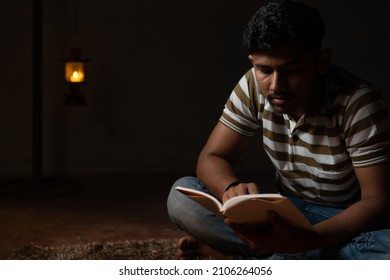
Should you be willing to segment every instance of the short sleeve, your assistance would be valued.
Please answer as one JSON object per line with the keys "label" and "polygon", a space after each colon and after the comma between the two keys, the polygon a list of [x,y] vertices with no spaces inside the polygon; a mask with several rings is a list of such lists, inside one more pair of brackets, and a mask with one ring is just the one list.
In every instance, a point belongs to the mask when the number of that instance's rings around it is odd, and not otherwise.
{"label": "short sleeve", "polygon": [[221,122],[228,127],[241,134],[247,136],[253,136],[257,130],[261,127],[261,118],[262,110],[264,107],[264,98],[260,93],[254,75],[254,71],[252,68],[243,76],[233,90],[226,103],[220,121]]}
{"label": "short sleeve", "polygon": [[344,119],[344,137],[349,154],[353,164],[356,167],[366,167],[390,161],[390,130],[389,111],[381,94],[377,91],[367,87],[358,89],[354,95],[350,99],[346,108]]}

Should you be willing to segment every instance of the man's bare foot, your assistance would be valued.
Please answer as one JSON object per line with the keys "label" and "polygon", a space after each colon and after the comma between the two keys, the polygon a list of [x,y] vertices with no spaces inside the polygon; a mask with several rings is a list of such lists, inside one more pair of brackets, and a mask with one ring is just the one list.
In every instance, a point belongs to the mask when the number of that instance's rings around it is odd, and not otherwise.
{"label": "man's bare foot", "polygon": [[179,257],[183,259],[195,259],[201,257],[211,259],[229,259],[229,256],[222,253],[202,242],[191,236],[185,236],[178,240],[179,253]]}

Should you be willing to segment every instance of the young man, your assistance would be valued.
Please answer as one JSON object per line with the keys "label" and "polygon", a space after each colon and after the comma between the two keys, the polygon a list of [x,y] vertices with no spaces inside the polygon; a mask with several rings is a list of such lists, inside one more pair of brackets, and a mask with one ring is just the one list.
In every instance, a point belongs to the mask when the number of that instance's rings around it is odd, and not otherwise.
{"label": "young man", "polygon": [[180,179],[174,186],[180,185],[208,192],[223,201],[235,196],[261,192],[261,187],[251,182],[241,182],[234,172],[233,165],[243,152],[250,138],[258,128],[263,131],[263,145],[276,169],[276,184],[279,191],[290,199],[304,214],[314,226],[315,232],[296,230],[273,212],[269,213],[270,230],[263,231],[236,224],[216,216],[172,189],[168,199],[168,209],[171,219],[189,235],[179,240],[180,255],[186,259],[198,256],[254,258],[292,259],[296,258],[317,259],[327,258],[338,259],[390,259],[390,129],[388,111],[380,94],[364,81],[331,64],[331,50],[321,50],[324,27],[323,21],[317,11],[303,3],[293,1],[269,2],[259,9],[250,21],[242,39],[253,66],[238,83],[227,102],[219,122],[214,129],[199,157],[197,168],[197,178],[187,177]]}

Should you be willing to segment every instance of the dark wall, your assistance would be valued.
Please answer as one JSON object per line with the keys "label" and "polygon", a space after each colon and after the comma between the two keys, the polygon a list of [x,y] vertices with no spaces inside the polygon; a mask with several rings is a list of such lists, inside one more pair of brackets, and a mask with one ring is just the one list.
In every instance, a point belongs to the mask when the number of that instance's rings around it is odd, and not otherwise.
{"label": "dark wall", "polygon": [[[248,19],[263,1],[213,1],[205,0],[135,1],[119,0],[105,1],[79,0],[78,32],[86,41],[85,51],[91,61],[88,66],[88,83],[81,88],[88,102],[88,108],[62,107],[66,87],[63,82],[63,66],[59,59],[65,58],[66,37],[73,33],[76,1],[55,1],[43,0],[43,166],[45,174],[95,174],[167,172],[193,172],[197,156],[219,116],[226,100],[236,82],[250,66],[241,47],[241,33]],[[1,100],[0,105],[0,175],[25,175],[31,172],[31,100],[32,67],[31,32],[31,0],[18,0],[5,2],[0,13],[2,41],[0,45],[2,64],[0,75]],[[349,1],[314,1],[305,1],[311,3],[321,11],[327,24],[327,32],[325,44],[333,49],[334,61],[362,76],[376,85],[390,99],[385,84],[390,63],[387,51],[390,47],[387,14],[389,7],[388,1],[371,1],[368,7],[367,2]],[[241,167],[252,168],[258,165],[269,166],[269,162],[261,151],[261,145],[258,139],[253,141],[254,152],[247,153]]]}

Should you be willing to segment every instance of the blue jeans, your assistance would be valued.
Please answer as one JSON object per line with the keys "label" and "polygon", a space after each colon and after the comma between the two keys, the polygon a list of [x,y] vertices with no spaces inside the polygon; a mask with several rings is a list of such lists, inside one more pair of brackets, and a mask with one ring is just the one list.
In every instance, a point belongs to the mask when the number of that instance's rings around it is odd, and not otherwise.
{"label": "blue jeans", "polygon": [[[379,230],[375,231],[361,233],[346,244],[334,248],[320,249],[304,252],[297,254],[266,254],[262,252],[255,252],[245,244],[237,237],[232,229],[224,223],[223,218],[212,213],[187,197],[175,190],[174,187],[181,186],[210,193],[196,177],[184,177],[175,182],[170,192],[167,203],[168,211],[170,217],[177,226],[188,234],[216,249],[237,258],[250,259],[255,259],[259,258],[266,259],[352,259],[369,260],[390,259],[390,229]],[[331,217],[344,210],[343,209],[333,208],[310,203],[294,197],[288,197],[304,214],[313,225]]]}

